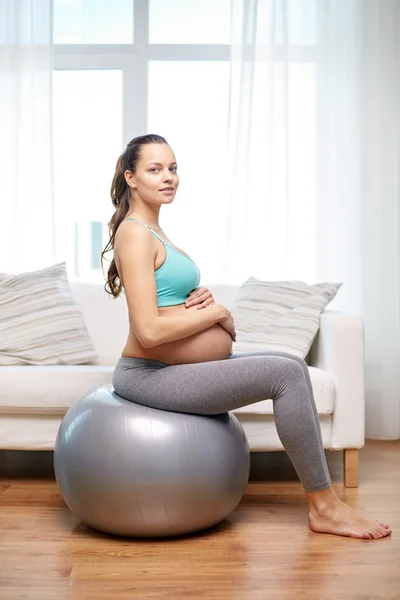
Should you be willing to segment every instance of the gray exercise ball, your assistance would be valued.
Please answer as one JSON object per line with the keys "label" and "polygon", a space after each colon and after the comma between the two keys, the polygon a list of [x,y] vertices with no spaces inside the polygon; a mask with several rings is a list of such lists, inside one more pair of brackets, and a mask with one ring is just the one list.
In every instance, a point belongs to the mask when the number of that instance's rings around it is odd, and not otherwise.
{"label": "gray exercise ball", "polygon": [[245,434],[237,418],[230,413],[208,416],[159,410],[131,402],[118,396],[111,385],[105,385],[88,394],[68,410],[59,428],[54,451],[54,467],[56,479],[63,498],[74,515],[93,528],[111,534],[138,537],[158,537],[180,535],[202,530],[218,523],[227,517],[239,503],[248,482],[250,466],[250,450]]}

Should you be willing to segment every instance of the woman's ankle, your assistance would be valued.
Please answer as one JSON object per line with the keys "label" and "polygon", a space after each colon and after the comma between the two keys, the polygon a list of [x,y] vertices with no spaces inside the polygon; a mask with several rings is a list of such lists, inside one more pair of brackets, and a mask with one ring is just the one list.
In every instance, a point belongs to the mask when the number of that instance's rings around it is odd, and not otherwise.
{"label": "woman's ankle", "polygon": [[338,502],[341,502],[335,491],[331,484],[330,486],[322,490],[314,492],[306,492],[307,498],[309,505],[309,509],[312,511],[320,512]]}

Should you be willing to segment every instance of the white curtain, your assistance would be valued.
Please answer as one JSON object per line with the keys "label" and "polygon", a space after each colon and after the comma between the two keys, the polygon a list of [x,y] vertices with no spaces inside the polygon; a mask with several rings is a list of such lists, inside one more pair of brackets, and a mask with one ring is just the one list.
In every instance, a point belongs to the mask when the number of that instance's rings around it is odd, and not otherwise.
{"label": "white curtain", "polygon": [[55,258],[55,216],[53,184],[52,127],[52,80],[53,58],[52,33],[52,0],[0,0],[0,217],[2,236],[0,259],[0,272],[22,272],[45,267],[53,263]]}
{"label": "white curtain", "polygon": [[366,437],[385,439],[400,439],[400,192],[399,188],[400,92],[400,6],[397,0],[232,0],[232,40],[228,154],[231,184],[227,209],[225,280],[239,283],[250,275],[270,280],[301,279],[311,283],[318,281],[341,281],[343,285],[337,297],[329,307],[362,315],[365,323],[366,361]]}
{"label": "white curtain", "polygon": [[318,279],[342,279],[344,283],[340,307],[363,316],[365,324],[366,364],[366,437],[382,439],[400,439],[400,128],[400,2],[396,0],[349,0],[345,2],[325,0],[319,3],[318,106],[319,111],[318,134],[319,138],[318,183]]}
{"label": "white curtain", "polygon": [[230,186],[227,214],[224,275],[226,282],[240,283],[251,274],[256,277],[272,279],[302,279],[311,283],[315,280],[316,272],[315,149],[316,124],[315,119],[316,75],[315,52],[315,13],[313,0],[299,0],[291,3],[281,0],[232,0],[230,94],[228,128],[228,150],[229,176],[225,179]]}

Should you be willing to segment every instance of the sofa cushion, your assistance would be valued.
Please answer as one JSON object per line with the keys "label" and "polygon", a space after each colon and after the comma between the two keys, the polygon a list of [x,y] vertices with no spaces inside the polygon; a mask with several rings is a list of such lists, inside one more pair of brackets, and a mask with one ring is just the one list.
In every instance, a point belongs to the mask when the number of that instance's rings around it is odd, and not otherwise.
{"label": "sofa cushion", "polygon": [[[256,452],[263,451],[280,451],[285,450],[278,435],[274,418],[272,415],[258,414],[246,414],[240,413],[236,415],[242,426],[250,446],[251,450]],[[319,415],[321,435],[324,448],[331,448],[332,438],[332,419],[331,415]]]}
{"label": "sofa cushion", "polygon": [[86,325],[98,357],[96,364],[103,365],[115,365],[120,357],[129,333],[129,316],[125,294],[121,294],[117,299],[113,297],[105,291],[104,284],[87,282],[76,282],[71,282],[72,293],[74,300],[79,306],[82,311]]}
{"label": "sofa cushion", "polygon": [[[33,414],[38,412],[51,413],[63,413],[85,395],[97,387],[112,382],[114,366],[88,365],[77,366],[0,367],[0,413],[20,412]],[[334,411],[335,399],[335,385],[331,375],[321,370],[313,367],[309,368],[316,403],[319,414],[330,414]],[[273,414],[272,400],[267,399],[238,409],[234,412]]]}
{"label": "sofa cushion", "polygon": [[[61,415],[10,414],[0,415],[0,448],[23,450],[53,450],[62,417]],[[284,450],[277,433],[274,418],[267,415],[248,415],[238,414],[237,417],[243,428],[252,451],[265,451]],[[320,421],[322,439],[325,448],[330,448],[332,435],[331,416],[322,414]]]}
{"label": "sofa cushion", "polygon": [[28,367],[24,366],[0,367],[0,412],[21,412],[25,413],[50,412],[63,413],[85,395],[97,387],[111,382],[114,367],[96,365],[60,366],[46,366]]}
{"label": "sofa cushion", "polygon": [[67,277],[65,262],[41,270],[14,275],[8,274],[0,274],[0,365],[66,365],[87,364],[95,361],[96,355],[80,309],[74,302]]}
{"label": "sofa cushion", "polygon": [[333,299],[342,283],[322,283],[309,285],[301,281],[261,281],[251,276],[240,288],[234,300],[231,311],[234,318],[237,340],[234,344],[234,352],[249,352],[266,349],[274,349],[288,352],[304,358],[307,356],[319,327],[321,313],[329,302]]}

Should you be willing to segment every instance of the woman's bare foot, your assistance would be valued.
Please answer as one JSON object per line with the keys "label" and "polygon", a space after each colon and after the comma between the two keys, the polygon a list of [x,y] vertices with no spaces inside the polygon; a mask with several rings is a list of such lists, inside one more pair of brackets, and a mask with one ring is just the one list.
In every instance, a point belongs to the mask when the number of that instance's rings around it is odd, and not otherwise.
{"label": "woman's bare foot", "polygon": [[335,494],[327,501],[319,501],[315,502],[315,498],[310,498],[319,493],[317,492],[307,494],[310,502],[309,513],[309,525],[311,530],[315,532],[326,533],[364,539],[379,539],[390,535],[391,531],[388,526],[381,523],[377,520],[365,514],[360,513],[344,503]]}

